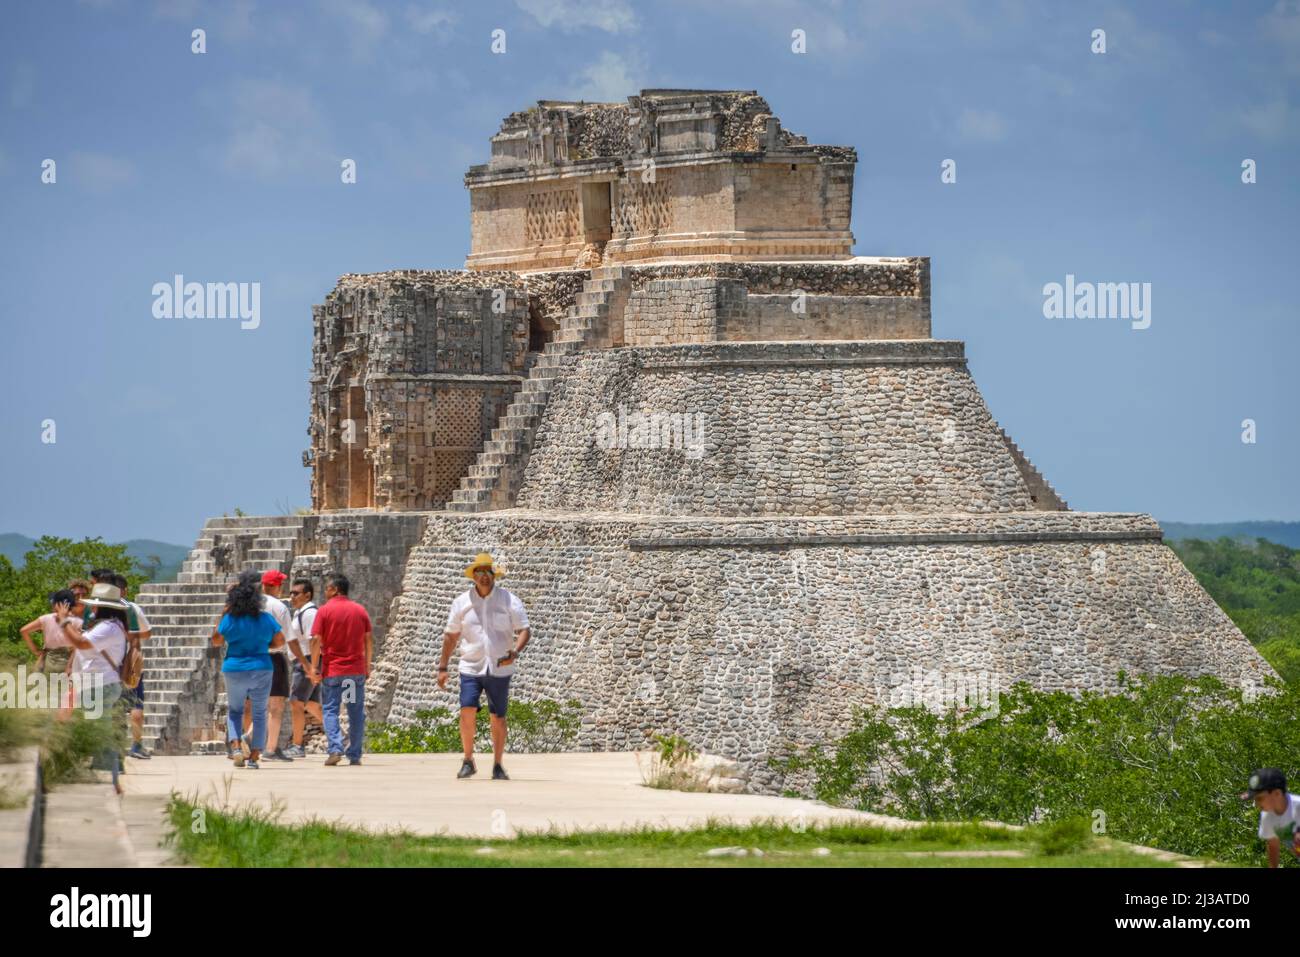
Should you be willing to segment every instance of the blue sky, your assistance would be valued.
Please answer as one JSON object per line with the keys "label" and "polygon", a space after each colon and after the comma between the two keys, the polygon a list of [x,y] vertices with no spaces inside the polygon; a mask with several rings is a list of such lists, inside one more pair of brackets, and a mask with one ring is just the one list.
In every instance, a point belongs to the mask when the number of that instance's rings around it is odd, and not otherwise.
{"label": "blue sky", "polygon": [[[1296,277],[1300,190],[1300,3],[1025,3],[922,0],[904,3],[566,0],[503,2],[46,2],[7,5],[0,49],[0,269],[6,296],[0,369],[0,531],[192,541],[206,517],[235,509],[270,514],[307,503],[306,436],[312,308],[345,272],[461,266],[469,245],[465,168],[483,160],[502,116],[544,98],[621,99],[643,87],[757,88],[791,131],[859,149],[853,223],[858,254],[932,256],[935,337],[962,339],[990,410],[1075,509],[1141,511],[1176,520],[1300,519]],[[261,283],[261,323],[154,320],[152,286],[179,273],[195,281]],[[1152,325],[1043,318],[1043,286],[1070,274],[1082,281],[1152,283]],[[342,159],[357,160],[357,184],[340,183]],[[1257,161],[1258,183],[1240,182],[1244,158]],[[940,183],[941,162],[957,161],[957,183]],[[207,53],[191,53],[193,29],[206,30]],[[57,182],[40,182],[44,159],[57,161]],[[792,30],[805,30],[807,53],[792,53]],[[494,29],[506,31],[506,53],[489,50]],[[1106,30],[1106,53],[1090,52],[1096,28]],[[1256,421],[1257,442],[1240,441],[1246,418]],[[41,442],[45,419],[55,420],[57,442]]]}

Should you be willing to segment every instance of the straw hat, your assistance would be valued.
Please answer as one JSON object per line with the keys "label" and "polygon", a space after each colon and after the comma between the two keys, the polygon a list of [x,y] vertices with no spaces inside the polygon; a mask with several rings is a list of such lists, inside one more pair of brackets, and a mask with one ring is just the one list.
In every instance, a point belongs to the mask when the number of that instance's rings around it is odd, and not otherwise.
{"label": "straw hat", "polygon": [[486,552],[481,552],[475,558],[472,564],[466,567],[464,571],[464,576],[473,580],[473,571],[478,568],[485,567],[491,568],[495,580],[504,577],[504,570],[494,562],[490,554]]}
{"label": "straw hat", "polygon": [[105,583],[100,583],[93,586],[90,596],[84,599],[84,604],[94,607],[105,607],[125,611],[129,610],[129,606],[122,598],[120,590],[116,586]]}

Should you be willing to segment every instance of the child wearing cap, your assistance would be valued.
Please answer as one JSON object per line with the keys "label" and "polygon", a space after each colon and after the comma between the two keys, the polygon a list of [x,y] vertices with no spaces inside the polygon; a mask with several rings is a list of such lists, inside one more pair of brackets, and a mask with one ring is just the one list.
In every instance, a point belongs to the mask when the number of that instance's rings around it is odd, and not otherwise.
{"label": "child wearing cap", "polygon": [[1247,791],[1241,795],[1243,799],[1252,799],[1261,812],[1258,835],[1266,844],[1269,868],[1278,868],[1280,863],[1281,848],[1284,844],[1294,856],[1300,857],[1300,796],[1289,794],[1285,775],[1277,768],[1261,768],[1250,775]]}

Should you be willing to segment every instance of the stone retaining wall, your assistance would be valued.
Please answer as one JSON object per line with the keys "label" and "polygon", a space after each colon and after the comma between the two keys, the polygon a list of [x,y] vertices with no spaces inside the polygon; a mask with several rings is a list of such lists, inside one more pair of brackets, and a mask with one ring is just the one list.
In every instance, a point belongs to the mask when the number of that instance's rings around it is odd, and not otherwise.
{"label": "stone retaining wall", "polygon": [[[1041,689],[1114,690],[1119,672],[1215,674],[1229,681],[1260,681],[1272,671],[1164,544],[1149,517],[1035,512],[955,519],[921,516],[735,523],[544,515],[511,510],[481,517],[431,516],[423,544],[412,552],[394,631],[379,670],[392,693],[388,719],[408,722],[421,707],[455,707],[454,694],[435,689],[435,670],[449,602],[469,585],[460,572],[473,554],[486,548],[506,567],[505,584],[527,604],[534,637],[511,690],[520,700],[574,698],[584,705],[578,750],[632,749],[648,746],[655,733],[680,733],[703,751],[740,759],[758,790],[778,791],[784,783],[765,761],[786,747],[825,743],[850,728],[855,707],[884,702],[920,673],[967,679],[1003,691],[1022,679]],[[926,531],[969,534],[972,540],[922,544],[866,544],[851,537],[869,531],[898,538]],[[788,542],[760,547],[721,537],[739,532]],[[632,540],[673,539],[682,547],[632,548]],[[813,523],[820,526],[820,538],[800,542]],[[1038,540],[998,541],[1009,532]]]}

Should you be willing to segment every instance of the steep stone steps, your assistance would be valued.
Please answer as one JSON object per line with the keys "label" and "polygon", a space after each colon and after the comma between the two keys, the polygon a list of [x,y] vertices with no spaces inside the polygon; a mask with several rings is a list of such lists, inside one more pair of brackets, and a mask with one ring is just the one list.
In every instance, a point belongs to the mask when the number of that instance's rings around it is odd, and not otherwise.
{"label": "steep stone steps", "polygon": [[205,524],[175,583],[150,583],[142,587],[136,598],[150,619],[153,635],[142,646],[146,690],[143,744],[147,749],[187,753],[191,738],[212,723],[212,710],[219,701],[221,652],[211,646],[210,635],[224,607],[227,585],[244,569],[263,571],[274,567],[288,574],[303,523],[299,516],[242,516],[211,519]]}
{"label": "steep stone steps", "polygon": [[1029,491],[1035,510],[1050,511],[1068,510],[1067,504],[1004,429],[995,422],[997,429],[1014,460]]}
{"label": "steep stone steps", "polygon": [[565,359],[586,348],[605,348],[622,341],[622,315],[631,288],[623,267],[595,268],[577,298],[576,305],[564,316],[554,339],[548,343],[503,415],[447,506],[452,512],[471,513],[510,507],[516,498],[536,431],[553,388],[563,373]]}

